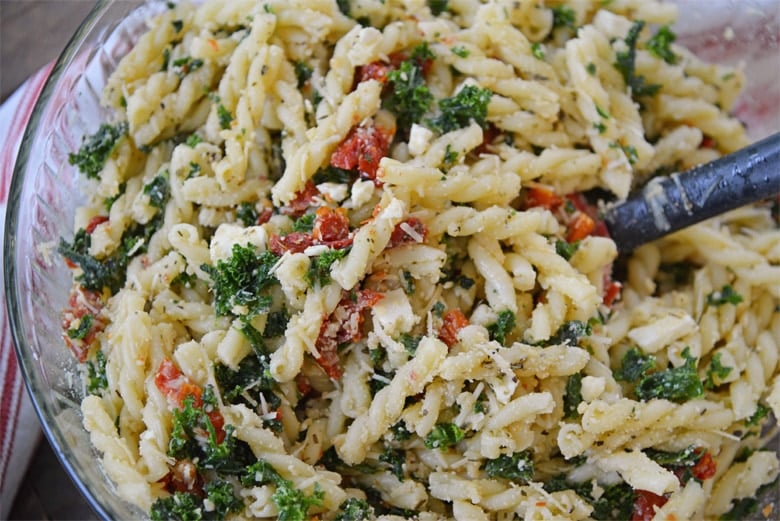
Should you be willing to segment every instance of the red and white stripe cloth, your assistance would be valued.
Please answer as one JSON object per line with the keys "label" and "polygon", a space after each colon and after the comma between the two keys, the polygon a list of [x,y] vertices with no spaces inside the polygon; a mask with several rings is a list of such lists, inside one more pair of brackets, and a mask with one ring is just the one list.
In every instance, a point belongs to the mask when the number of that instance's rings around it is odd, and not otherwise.
{"label": "red and white stripe cloth", "polygon": [[[22,379],[13,345],[4,301],[0,307],[0,519],[7,519],[16,493],[41,434],[39,422]],[[18,152],[24,130],[31,115],[34,105],[51,70],[50,66],[36,73],[0,106],[0,226],[4,223],[7,199],[16,156]],[[2,244],[3,236],[0,231],[0,259],[2,256]],[[4,295],[3,283],[0,278],[0,289]]]}

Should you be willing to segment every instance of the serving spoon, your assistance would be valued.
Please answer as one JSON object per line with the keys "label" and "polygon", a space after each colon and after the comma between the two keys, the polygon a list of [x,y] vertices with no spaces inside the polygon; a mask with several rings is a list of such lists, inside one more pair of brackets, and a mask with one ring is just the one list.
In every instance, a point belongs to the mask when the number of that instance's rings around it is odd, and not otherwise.
{"label": "serving spoon", "polygon": [[780,192],[780,132],[768,137],[735,152],[683,172],[652,178],[642,189],[625,201],[606,208],[604,220],[620,252],[627,253],[641,245],[709,218],[757,201],[777,196]]}

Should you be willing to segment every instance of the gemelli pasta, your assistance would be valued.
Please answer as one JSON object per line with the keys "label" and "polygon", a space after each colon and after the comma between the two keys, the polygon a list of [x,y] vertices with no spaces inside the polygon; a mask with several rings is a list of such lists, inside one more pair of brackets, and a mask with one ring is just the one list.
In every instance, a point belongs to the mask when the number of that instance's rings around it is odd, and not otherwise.
{"label": "gemelli pasta", "polygon": [[80,363],[84,381],[83,419],[103,467],[120,495],[156,519],[400,519],[434,520],[739,518],[757,507],[755,496],[777,481],[779,455],[765,444],[780,413],[780,242],[776,201],[739,209],[620,256],[600,217],[601,209],[656,176],[686,169],[748,144],[745,129],[730,112],[744,80],[740,70],[704,63],[674,42],[675,8],[655,1],[363,0],[210,0],[164,6],[108,79],[102,100],[115,114],[69,158],[85,175],[88,202],[76,212],[74,237],[58,244],[74,273],[73,295],[63,315],[63,338]]}

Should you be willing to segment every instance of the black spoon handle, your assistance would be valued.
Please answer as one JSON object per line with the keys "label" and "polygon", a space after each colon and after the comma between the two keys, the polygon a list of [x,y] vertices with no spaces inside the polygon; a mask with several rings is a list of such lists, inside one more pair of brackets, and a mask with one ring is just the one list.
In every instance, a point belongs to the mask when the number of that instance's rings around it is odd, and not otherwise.
{"label": "black spoon handle", "polygon": [[605,221],[620,252],[628,252],[643,244],[706,219],[753,202],[772,197],[780,193],[780,133],[776,133],[758,142],[709,163],[697,166],[685,172],[654,178],[639,192],[624,202],[608,208],[605,215]]}

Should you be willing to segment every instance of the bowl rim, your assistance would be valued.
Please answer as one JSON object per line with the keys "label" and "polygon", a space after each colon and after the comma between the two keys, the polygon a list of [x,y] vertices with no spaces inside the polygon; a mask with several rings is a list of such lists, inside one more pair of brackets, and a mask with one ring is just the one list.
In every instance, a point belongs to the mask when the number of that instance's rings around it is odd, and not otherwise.
{"label": "bowl rim", "polygon": [[71,457],[63,448],[68,446],[64,434],[56,422],[52,422],[49,408],[34,390],[34,382],[40,381],[41,375],[29,347],[30,343],[24,330],[22,296],[18,283],[21,272],[15,263],[17,237],[20,233],[18,218],[21,207],[21,195],[28,167],[30,152],[36,136],[36,132],[50,99],[59,85],[61,77],[87,36],[93,29],[100,16],[110,7],[114,0],[98,0],[72,36],[54,63],[35,102],[31,115],[25,127],[14,165],[8,193],[4,227],[3,256],[4,262],[3,277],[5,302],[13,345],[26,390],[37,416],[44,435],[68,476],[96,514],[104,520],[116,518],[115,513],[100,501],[87,485],[88,480],[79,467],[71,462]]}

